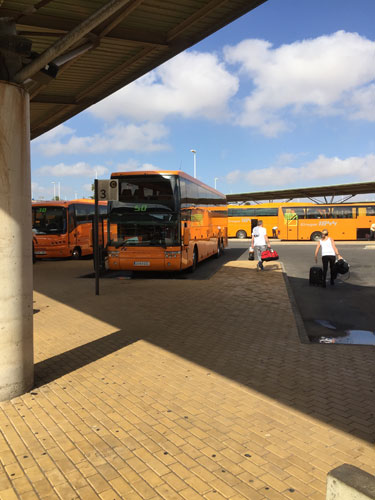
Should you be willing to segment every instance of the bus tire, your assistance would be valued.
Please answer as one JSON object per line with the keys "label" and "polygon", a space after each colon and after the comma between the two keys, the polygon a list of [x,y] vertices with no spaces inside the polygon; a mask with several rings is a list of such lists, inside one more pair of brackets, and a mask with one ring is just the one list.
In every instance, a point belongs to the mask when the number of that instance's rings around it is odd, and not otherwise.
{"label": "bus tire", "polygon": [[75,260],[79,260],[81,257],[81,249],[79,247],[75,247],[72,252],[72,259]]}
{"label": "bus tire", "polygon": [[214,253],[215,258],[219,258],[222,254],[222,244],[220,240],[218,240],[217,249],[215,255]]}
{"label": "bus tire", "polygon": [[322,233],[318,231],[316,231],[311,234],[310,239],[312,241],[319,241],[322,237]]}
{"label": "bus tire", "polygon": [[190,274],[191,273],[194,273],[197,267],[198,259],[198,251],[196,246],[194,249],[193,258],[193,262],[189,269]]}
{"label": "bus tire", "polygon": [[247,234],[245,230],[238,230],[236,234],[236,238],[240,239],[244,239],[247,238]]}

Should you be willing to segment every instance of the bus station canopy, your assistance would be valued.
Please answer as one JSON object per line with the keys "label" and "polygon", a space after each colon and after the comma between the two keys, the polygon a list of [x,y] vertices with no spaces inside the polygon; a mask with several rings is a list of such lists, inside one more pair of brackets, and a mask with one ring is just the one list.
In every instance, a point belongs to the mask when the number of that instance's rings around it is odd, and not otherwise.
{"label": "bus station canopy", "polygon": [[14,82],[23,84],[30,93],[31,139],[36,137],[63,122],[138,78],[261,4],[267,0],[38,0],[0,0],[0,18],[10,18],[16,22],[17,35],[32,43],[31,58],[16,75]]}
{"label": "bus station canopy", "polygon": [[259,192],[254,192],[234,194],[226,194],[227,201],[231,203],[237,202],[273,200],[291,200],[297,198],[307,198],[319,203],[316,198],[325,198],[325,203],[333,203],[334,197],[337,196],[345,197],[345,201],[356,195],[363,194],[375,193],[375,182],[363,182],[361,183],[357,183],[337,185],[316,187],[299,188],[280,190],[274,190]]}

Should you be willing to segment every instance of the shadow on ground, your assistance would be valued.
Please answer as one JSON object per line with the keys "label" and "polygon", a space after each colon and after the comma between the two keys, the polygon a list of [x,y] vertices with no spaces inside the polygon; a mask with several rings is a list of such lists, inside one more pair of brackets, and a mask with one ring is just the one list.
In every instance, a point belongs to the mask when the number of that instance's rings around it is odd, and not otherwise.
{"label": "shadow on ground", "polygon": [[[215,270],[205,270],[212,279],[180,280],[103,280],[101,297],[94,297],[93,280],[77,280],[78,276],[84,274],[78,264],[64,263],[54,266],[53,283],[48,263],[35,267],[35,289],[42,294],[117,327],[118,331],[102,338],[70,350],[36,365],[36,378],[39,386],[109,354],[125,348],[138,340],[145,340],[270,397],[275,400],[369,442],[375,441],[374,409],[374,348],[365,346],[302,344],[299,339],[281,273],[275,271],[276,265],[268,265],[264,272],[228,265],[223,268],[220,259],[211,264]],[[235,260],[243,250],[226,251],[226,259]]]}

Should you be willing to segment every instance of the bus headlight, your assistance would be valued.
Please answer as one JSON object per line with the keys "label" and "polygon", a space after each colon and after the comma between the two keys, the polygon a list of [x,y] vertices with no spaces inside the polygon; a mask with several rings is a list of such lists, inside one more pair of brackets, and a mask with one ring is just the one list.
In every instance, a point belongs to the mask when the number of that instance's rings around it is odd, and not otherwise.
{"label": "bus headlight", "polygon": [[120,253],[119,251],[111,251],[108,253],[109,257],[118,257]]}

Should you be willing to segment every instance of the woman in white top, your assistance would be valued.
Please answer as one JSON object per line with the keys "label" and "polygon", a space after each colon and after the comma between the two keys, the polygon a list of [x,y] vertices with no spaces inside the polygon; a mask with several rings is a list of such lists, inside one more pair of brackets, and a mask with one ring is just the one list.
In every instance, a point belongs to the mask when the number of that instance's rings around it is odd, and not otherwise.
{"label": "woman in white top", "polygon": [[323,274],[323,287],[326,287],[326,278],[328,267],[328,262],[330,265],[330,281],[331,285],[334,285],[334,280],[336,277],[334,270],[334,266],[336,258],[340,259],[341,257],[336,247],[334,240],[328,236],[328,230],[324,229],[322,232],[322,239],[318,243],[315,252],[315,262],[317,262],[318,255],[320,247],[322,250]]}

